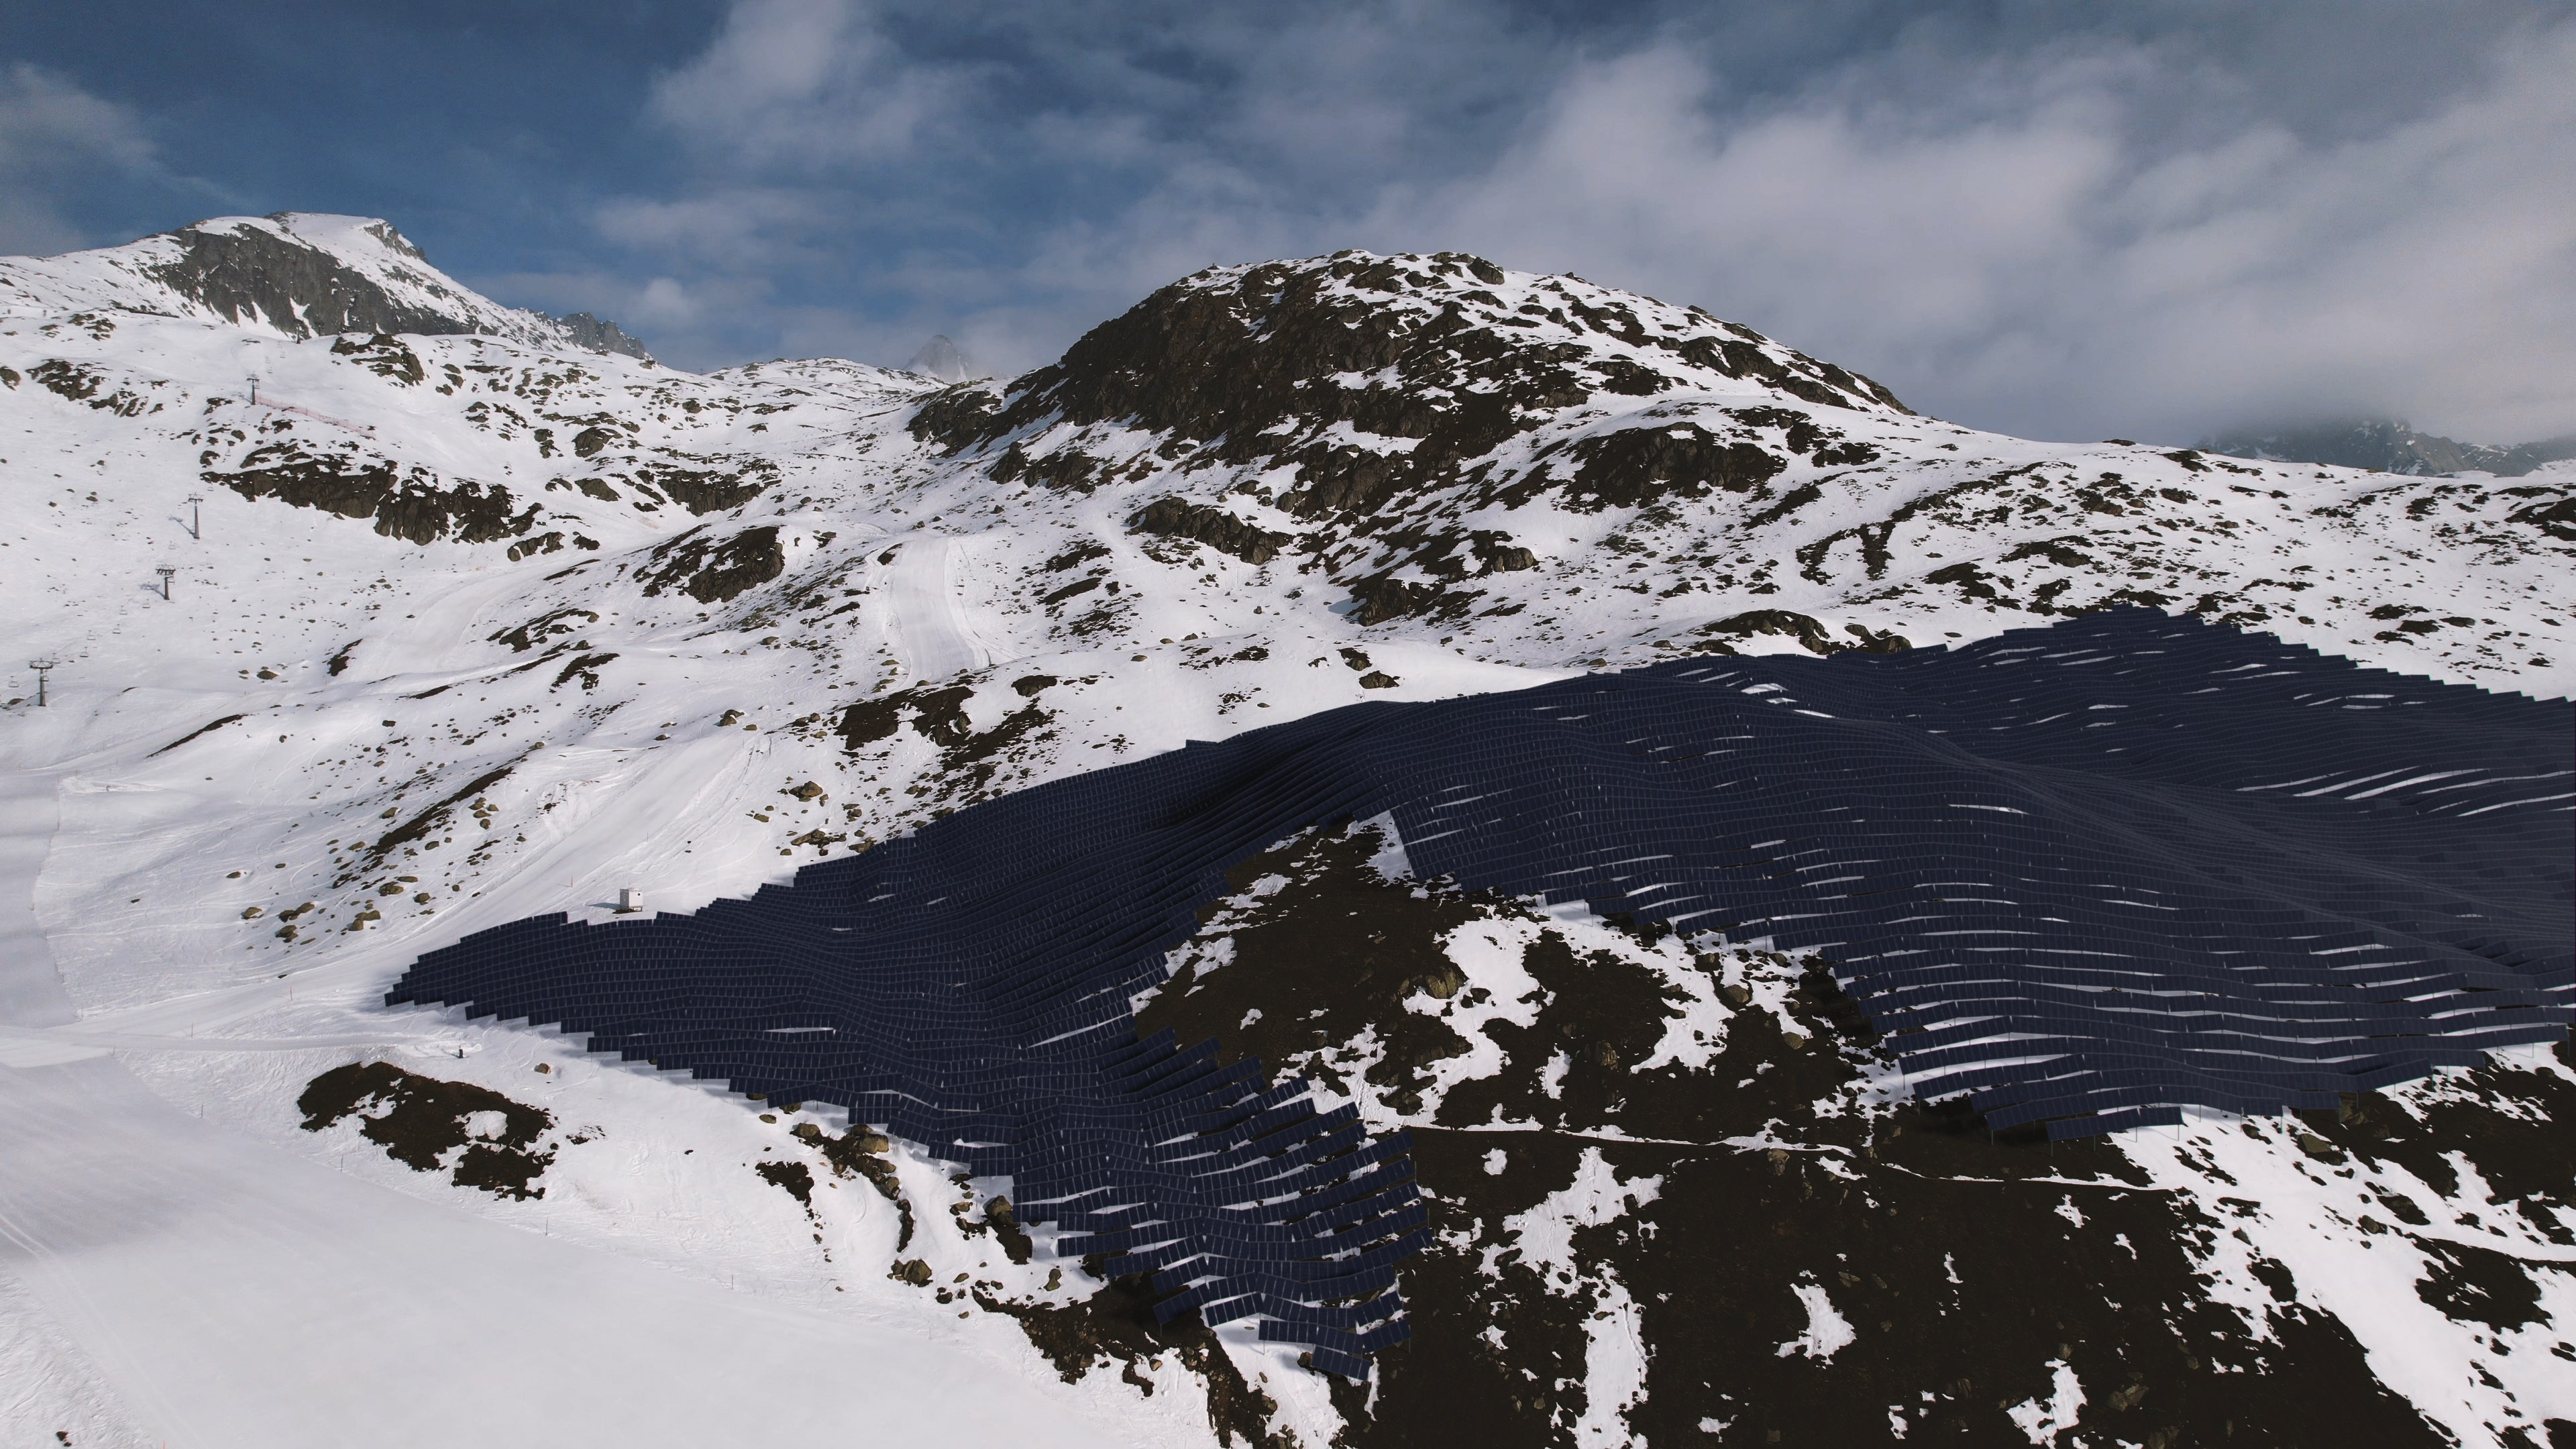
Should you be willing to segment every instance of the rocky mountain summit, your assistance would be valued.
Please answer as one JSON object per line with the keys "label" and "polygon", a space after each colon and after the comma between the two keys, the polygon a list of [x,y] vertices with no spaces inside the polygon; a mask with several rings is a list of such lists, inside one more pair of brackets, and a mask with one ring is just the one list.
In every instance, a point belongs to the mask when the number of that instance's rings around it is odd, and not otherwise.
{"label": "rocky mountain summit", "polygon": [[[2043,617],[2125,602],[2184,607],[2205,617],[2316,628],[2316,611],[2351,607],[2316,596],[2313,528],[2360,541],[2398,508],[2414,532],[2516,552],[2558,543],[2564,486],[2376,491],[2320,506],[2281,487],[2334,475],[2242,466],[2192,449],[2027,445],[1917,417],[1880,384],[1708,315],[1562,278],[1516,276],[1473,258],[1346,255],[1212,270],[1162,290],[1023,379],[955,388],[927,400],[907,431],[975,476],[1120,507],[1129,532],[1185,541],[1260,567],[1283,555],[1347,593],[1356,622],[1495,639],[1520,658],[1578,631],[1610,658],[1710,648],[1758,632],[1830,649],[1974,635],[1958,611]],[[2383,622],[2345,635],[2418,637],[2454,627],[2395,597],[2430,558],[2398,554],[2338,563],[2393,564],[2359,614]],[[1625,629],[1604,629],[1598,610],[1555,602],[1581,591],[1617,590]],[[1711,596],[1745,605],[1712,617]]]}
{"label": "rocky mountain summit", "polygon": [[918,349],[905,366],[905,370],[941,383],[957,383],[981,376],[965,353],[955,342],[944,335],[934,335]]}
{"label": "rocky mountain summit", "polygon": [[[983,381],[926,353],[903,372],[828,358],[682,373],[606,324],[504,308],[443,274],[384,221],[301,214],[221,220],[65,258],[0,258],[0,612],[52,674],[0,688],[0,750],[42,838],[0,862],[58,968],[51,1017],[0,1021],[0,1063],[111,1051],[180,1114],[439,1206],[761,1294],[766,1305],[953,1343],[1124,1442],[1413,1443],[1461,1422],[1499,1443],[1766,1442],[1937,1433],[2056,1445],[2347,1438],[2538,1446],[2562,1420],[2575,1187],[2551,1123],[2567,1109],[2563,1052],[2357,1098],[2329,1121],[2210,1121],[2048,1154],[1918,1098],[1809,962],[1410,880],[1398,842],[1357,821],[1284,841],[1242,871],[1139,1017],[1327,1082],[1375,1129],[1414,1127],[1439,1241],[1410,1280],[1424,1328],[1375,1385],[1332,1387],[1276,1346],[1155,1317],[1145,1296],[1040,1253],[1009,1210],[1010,1188],[811,1109],[682,1091],[530,1030],[376,1005],[411,960],[480,929],[555,911],[607,926],[624,887],[683,912],[1028,785],[1351,704],[1489,692],[1686,655],[1938,648],[2121,603],[2187,613],[2387,668],[2549,698],[2576,692],[2576,469],[2446,478],[2139,443],[2037,443],[1923,417],[1871,378],[1695,308],[1456,254],[1327,256],[1210,268],[1157,291],[1024,377]],[[410,1064],[366,1079],[439,1119],[428,1138],[295,1105],[326,1073],[381,1058]],[[12,1383],[90,1384],[81,1355],[0,1322],[0,1368]],[[474,1187],[453,1147],[508,1146],[510,1193]],[[1661,1297],[1665,1265],[1687,1261],[1730,1310]],[[272,1347],[318,1316],[301,1306],[224,1329]]]}
{"label": "rocky mountain summit", "polygon": [[2222,434],[2201,446],[2237,458],[2307,462],[2401,474],[2423,475],[2483,472],[2502,478],[2521,478],[2550,463],[2576,457],[2576,435],[2509,446],[2470,443],[2419,432],[2402,419],[2372,418],[2277,428],[2249,428]]}
{"label": "rocky mountain summit", "polygon": [[228,217],[202,221],[123,246],[50,258],[0,259],[0,293],[16,294],[0,305],[66,314],[87,310],[157,312],[263,327],[288,337],[306,338],[353,334],[487,335],[537,347],[566,347],[645,358],[644,347],[615,324],[582,312],[558,318],[492,303],[437,271],[417,247],[382,220],[282,212],[266,217]]}

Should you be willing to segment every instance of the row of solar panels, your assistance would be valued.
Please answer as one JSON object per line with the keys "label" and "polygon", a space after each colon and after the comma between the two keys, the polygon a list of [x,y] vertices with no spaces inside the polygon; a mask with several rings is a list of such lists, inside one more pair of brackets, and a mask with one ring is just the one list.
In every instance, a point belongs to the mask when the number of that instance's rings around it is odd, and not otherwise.
{"label": "row of solar panels", "polygon": [[555,917],[513,924],[424,957],[390,995],[590,1030],[594,1043],[776,1097],[833,1101],[984,1172],[1013,1174],[1020,1212],[1154,1273],[1167,1311],[1243,1309],[1345,1371],[1372,1347],[1342,1319],[1401,1325],[1399,1296],[1365,1297],[1346,1264],[1409,1252],[1422,1241],[1402,1147],[1315,1117],[1300,1082],[1275,1087],[1128,1030],[1129,1009],[1243,858],[1317,822],[1391,814],[1419,874],[1819,953],[1932,1092],[1967,1091],[1995,1125],[2042,1121],[2053,1136],[2176,1120],[2183,1105],[2269,1113],[2565,1033],[2571,992],[2570,707],[2400,677],[2148,611],[2118,611],[1945,652],[1678,663],[1461,701],[1356,706],[1011,795],[699,915],[580,928]]}

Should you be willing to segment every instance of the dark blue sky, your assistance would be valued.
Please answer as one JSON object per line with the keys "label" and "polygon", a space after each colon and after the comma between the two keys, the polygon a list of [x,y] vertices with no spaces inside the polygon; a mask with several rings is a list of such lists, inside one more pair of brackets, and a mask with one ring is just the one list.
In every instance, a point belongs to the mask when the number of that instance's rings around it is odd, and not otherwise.
{"label": "dark blue sky", "polygon": [[1828,0],[1758,4],[963,4],[902,0],[354,5],[94,2],[15,8],[0,38],[0,252],[110,244],[208,215],[295,209],[385,216],[455,275],[512,303],[612,315],[682,366],[824,352],[895,364],[935,330],[1007,373],[1045,360],[1084,328],[1200,265],[1333,250],[1453,247],[1701,305],[1881,378],[1920,408],[2040,437],[2184,437],[2242,420],[2386,409],[2456,434],[2504,442],[2576,428],[2576,8],[2492,0],[2089,5]]}

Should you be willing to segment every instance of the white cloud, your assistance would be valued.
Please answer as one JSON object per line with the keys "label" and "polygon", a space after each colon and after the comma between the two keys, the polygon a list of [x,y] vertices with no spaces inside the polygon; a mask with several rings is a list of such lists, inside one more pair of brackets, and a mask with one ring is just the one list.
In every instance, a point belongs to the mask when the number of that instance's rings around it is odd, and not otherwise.
{"label": "white cloud", "polygon": [[650,114],[699,166],[698,182],[598,207],[598,230],[690,290],[748,299],[698,314],[710,354],[826,340],[898,361],[929,331],[946,331],[1005,369],[1045,362],[1083,328],[1200,266],[1340,249],[1457,248],[1707,307],[1884,380],[1916,404],[1971,423],[2043,436],[2187,438],[2242,420],[2378,407],[2459,436],[2510,441],[2576,427],[2576,171],[2557,154],[2576,133],[2576,21],[2445,38],[2392,11],[2371,24],[2439,52],[2408,95],[2354,95],[2339,77],[2404,75],[2407,68],[2331,11],[2274,12],[2245,34],[2120,25],[1988,26],[1936,7],[1892,28],[1861,26],[1783,70],[1691,17],[1619,40],[1438,0],[1270,12],[1255,24],[1216,14],[1137,16],[1076,2],[955,21],[918,0],[740,0],[708,50],[656,84]]}
{"label": "white cloud", "polygon": [[742,315],[774,310],[765,285],[758,277],[715,276],[689,282],[666,275],[638,279],[598,269],[574,271],[500,273],[463,278],[480,292],[509,303],[559,315],[582,310],[617,322],[661,360],[684,366],[719,366],[742,357],[742,338],[731,334],[730,322]]}
{"label": "white cloud", "polygon": [[919,128],[938,113],[941,93],[964,81],[955,68],[926,65],[903,56],[878,28],[872,8],[858,0],[740,0],[709,50],[655,84],[650,107],[654,117],[691,146],[745,165],[807,167],[898,154],[912,143]]}
{"label": "white cloud", "polygon": [[2109,181],[2116,157],[2096,100],[2045,96],[2023,118],[1977,122],[1937,135],[1833,105],[1803,107],[1723,126],[1702,113],[1712,78],[1679,55],[1659,50],[1578,70],[1559,91],[1538,134],[1488,173],[1424,198],[1391,198],[1377,226],[1471,237],[1521,263],[1584,271],[1602,281],[1651,276],[1663,285],[1725,281],[1728,294],[1707,299],[1742,311],[1792,309],[1812,323],[1889,319],[1901,333],[1952,335],[2006,325],[2033,267],[2051,267],[2076,243],[2082,214]]}
{"label": "white cloud", "polygon": [[629,312],[637,325],[650,329],[690,327],[699,321],[703,310],[697,298],[677,280],[669,277],[656,277],[647,282],[635,299]]}
{"label": "white cloud", "polygon": [[672,201],[631,196],[611,199],[597,208],[594,221],[601,235],[623,246],[734,270],[773,268],[809,252],[836,229],[831,211],[817,195],[779,185],[723,187]]}
{"label": "white cloud", "polygon": [[2155,155],[2127,82],[2158,59],[2142,52],[2061,55],[1962,76],[1952,102],[1935,109],[1875,105],[1844,77],[1768,113],[1711,118],[1712,77],[1669,48],[1577,68],[1557,90],[1533,134],[1486,172],[1422,194],[1389,194],[1367,228],[1702,303],[1889,381],[1918,404],[1989,426],[2062,437],[2125,430],[2180,438],[2237,419],[2353,407],[2391,407],[2465,436],[2511,440],[2576,426],[2576,167],[2559,154],[2576,130],[2576,25],[2523,38],[2484,81],[2439,110],[2360,139],[2320,145],[2264,123]]}
{"label": "white cloud", "polygon": [[0,72],[0,254],[54,253],[83,245],[83,233],[63,212],[60,196],[66,186],[95,171],[158,172],[155,148],[134,112],[31,65],[19,62]]}

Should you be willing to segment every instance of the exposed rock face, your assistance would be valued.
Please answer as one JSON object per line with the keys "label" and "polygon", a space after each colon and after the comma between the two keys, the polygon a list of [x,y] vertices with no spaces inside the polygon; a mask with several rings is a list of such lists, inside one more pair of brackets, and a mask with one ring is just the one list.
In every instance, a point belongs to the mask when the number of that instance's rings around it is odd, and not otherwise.
{"label": "exposed rock face", "polygon": [[1188,503],[1176,497],[1165,497],[1148,506],[1130,519],[1130,529],[1143,533],[1195,539],[1229,555],[1257,565],[1271,560],[1289,540],[1289,535],[1263,530],[1219,509]]}
{"label": "exposed rock face", "polygon": [[1812,485],[1775,500],[1772,481],[1786,471],[1857,467],[1879,458],[1875,445],[1847,435],[1914,417],[1880,385],[1709,315],[1567,278],[1512,274],[1467,254],[1380,256],[1347,251],[1329,257],[1208,270],[1167,287],[1079,340],[1058,362],[1003,385],[959,385],[924,401],[909,424],[911,433],[994,480],[1079,495],[1153,488],[1127,515],[1130,531],[1195,542],[1257,566],[1293,554],[1301,572],[1319,567],[1348,589],[1357,622],[1456,621],[1494,608],[1474,579],[1539,567],[1540,554],[1496,527],[1459,527],[1462,515],[1549,499],[1575,511],[1664,510],[1721,493],[1740,496],[1749,515],[1808,502]]}
{"label": "exposed rock face", "polygon": [[686,467],[668,463],[639,462],[632,478],[639,486],[657,490],[693,513],[704,514],[738,506],[757,495],[778,476],[778,469],[763,458],[703,461],[736,463],[738,467]]}
{"label": "exposed rock face", "polygon": [[399,1163],[424,1173],[447,1172],[455,1184],[521,1200],[545,1196],[538,1180],[556,1157],[555,1143],[542,1140],[555,1125],[552,1114],[477,1085],[418,1076],[386,1062],[348,1063],[312,1078],[297,1101],[306,1131],[320,1132],[355,1116],[361,1135]]}
{"label": "exposed rock face", "polygon": [[[1568,279],[1547,278],[1507,300],[1501,268],[1465,254],[1384,257],[1348,252],[1325,258],[1208,270],[1164,289],[1079,340],[1059,362],[1026,375],[989,400],[956,394],[922,410],[913,428],[953,453],[994,448],[993,475],[1088,491],[1119,477],[1122,465],[1069,431],[1111,424],[1158,434],[1157,456],[1184,466],[1296,466],[1302,477],[1278,504],[1297,518],[1364,517],[1472,470],[1498,477],[1498,450],[1602,393],[1641,397],[1751,379],[1761,391],[1836,409],[1903,410],[1883,387],[1698,311],[1670,308]],[[1729,454],[1707,433],[1718,460],[1684,468],[1683,490],[1767,474],[1755,450]]]}
{"label": "exposed rock face", "polygon": [[1636,429],[1581,439],[1569,451],[1578,464],[1567,493],[1575,499],[1614,506],[1640,506],[1660,496],[1701,497],[1712,487],[1740,494],[1762,485],[1781,471],[1785,460],[1750,443],[1723,441],[1695,424],[1666,429]]}
{"label": "exposed rock face", "polygon": [[133,270],[186,302],[235,323],[267,326],[294,338],[356,333],[383,335],[493,335],[535,345],[576,347],[645,359],[644,347],[614,323],[583,312],[560,318],[495,305],[437,272],[418,247],[381,220],[279,212],[266,218],[219,218],[196,223],[118,251],[136,253]]}
{"label": "exposed rock face", "polygon": [[651,597],[671,587],[705,604],[730,600],[753,587],[778,577],[786,564],[777,526],[748,528],[723,539],[710,538],[703,530],[692,530],[655,547],[637,577],[646,581],[646,594]]}
{"label": "exposed rock face", "polygon": [[[150,268],[152,275],[186,297],[235,322],[260,321],[291,337],[345,333],[446,335],[484,330],[458,314],[468,298],[454,293],[458,308],[443,309],[430,302],[398,300],[378,281],[359,272],[331,252],[285,232],[253,227],[221,227],[200,223],[169,234],[181,249],[177,259]],[[425,255],[387,224],[377,221],[368,228],[388,250],[426,265]],[[433,298],[450,290],[424,275],[419,280]]]}
{"label": "exposed rock face", "polygon": [[1734,643],[1757,634],[1793,638],[1811,654],[1822,655],[1853,650],[1878,653],[1902,652],[1912,646],[1900,634],[1872,632],[1862,625],[1846,625],[1847,639],[1837,639],[1821,622],[1808,615],[1783,610],[1767,609],[1749,611],[1702,626],[1698,632],[1706,639],[1705,653],[1735,653]]}
{"label": "exposed rock face", "polygon": [[616,322],[596,317],[585,310],[552,319],[562,330],[567,340],[589,350],[646,359],[649,354],[642,343],[622,330]]}
{"label": "exposed rock face", "polygon": [[[1853,605],[2057,616],[2128,603],[2170,606],[2243,627],[2283,618],[2307,627],[2337,606],[2310,564],[2274,567],[2308,532],[2402,509],[2409,529],[2519,557],[2562,546],[2576,525],[2553,469],[2506,488],[2437,484],[2319,507],[2280,484],[2330,482],[2192,449],[2150,449],[2126,442],[2030,450],[1912,413],[1877,383],[1706,313],[1564,277],[1515,273],[1462,254],[1345,254],[1209,270],[1171,285],[1082,338],[1059,361],[1006,384],[958,383],[922,399],[905,425],[944,476],[1057,496],[1035,507],[1118,517],[1154,563],[1195,571],[1225,556],[1324,596],[1361,627],[1541,642],[1619,591],[1641,598],[1665,651],[1882,648],[1962,631],[1882,616],[1854,635],[1837,613]],[[1108,622],[1072,602],[1116,582],[1029,580],[1065,637],[1089,637]],[[2492,609],[2460,609],[2375,636],[2503,626]],[[1720,628],[1768,609],[1824,622],[1808,628]],[[2499,635],[2472,647],[2498,668],[2511,652]],[[2291,532],[2259,547],[2249,534],[2278,527]],[[1581,664],[1616,651],[1566,653]]]}
{"label": "exposed rock face", "polygon": [[472,543],[511,537],[526,533],[536,515],[533,507],[521,507],[506,488],[470,480],[445,480],[421,466],[348,452],[311,450],[298,443],[284,442],[253,448],[233,470],[203,470],[200,478],[251,499],[274,497],[294,505],[325,510],[352,518],[373,518],[378,533],[424,545],[445,538]]}
{"label": "exposed rock face", "polygon": [[2520,477],[2549,462],[2576,456],[2576,435],[2506,447],[2469,443],[2416,431],[2400,419],[2363,419],[2275,429],[2248,429],[2220,436],[2203,446],[2236,457],[2308,462],[2412,475],[2452,474],[2478,470],[2502,477]]}

